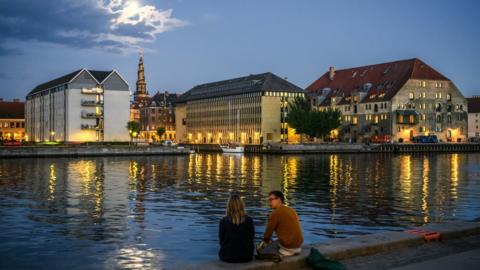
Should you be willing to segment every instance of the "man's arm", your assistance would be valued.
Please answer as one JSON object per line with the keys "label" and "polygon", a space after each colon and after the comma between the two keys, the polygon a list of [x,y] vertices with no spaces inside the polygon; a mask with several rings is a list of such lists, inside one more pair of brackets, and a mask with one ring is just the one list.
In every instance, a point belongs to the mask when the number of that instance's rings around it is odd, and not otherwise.
{"label": "man's arm", "polygon": [[268,222],[266,227],[263,239],[264,242],[270,242],[272,237],[273,233],[277,227],[278,223],[278,218],[276,213],[275,210],[269,215],[269,217]]}

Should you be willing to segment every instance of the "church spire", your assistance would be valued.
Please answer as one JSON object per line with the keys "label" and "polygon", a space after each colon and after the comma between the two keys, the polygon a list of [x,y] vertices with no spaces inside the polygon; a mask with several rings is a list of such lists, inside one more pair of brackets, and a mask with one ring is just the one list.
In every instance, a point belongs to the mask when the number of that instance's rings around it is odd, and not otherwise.
{"label": "church spire", "polygon": [[148,93],[146,89],[146,84],[144,71],[144,67],[143,50],[140,55],[140,59],[139,60],[137,76],[136,89],[134,96],[135,101],[139,101],[144,98],[148,96]]}

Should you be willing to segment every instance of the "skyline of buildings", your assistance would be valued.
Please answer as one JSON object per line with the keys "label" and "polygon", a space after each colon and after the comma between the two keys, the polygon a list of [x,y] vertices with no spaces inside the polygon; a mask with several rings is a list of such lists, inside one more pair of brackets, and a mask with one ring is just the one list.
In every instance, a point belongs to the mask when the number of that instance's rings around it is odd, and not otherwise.
{"label": "skyline of buildings", "polygon": [[[467,114],[468,106],[467,101],[451,80],[417,58],[339,70],[332,67],[305,90],[269,72],[197,85],[182,95],[158,91],[150,97],[145,76],[144,58],[142,53],[139,59],[135,93],[131,92],[127,82],[115,71],[95,71],[82,69],[37,86],[29,93],[25,104],[26,132],[22,139],[33,141],[95,141],[126,140],[126,137],[111,135],[110,131],[105,131],[107,119],[111,119],[116,131],[125,132],[126,121],[122,124],[118,118],[106,117],[104,97],[116,92],[103,88],[111,86],[123,90],[123,102],[128,101],[128,119],[140,122],[141,128],[139,139],[148,141],[175,140],[179,142],[261,144],[267,142],[278,142],[297,143],[299,138],[286,122],[288,104],[294,97],[306,95],[313,109],[324,110],[328,108],[339,109],[342,115],[340,127],[332,132],[332,136],[343,141],[361,142],[373,135],[390,135],[394,141],[406,142],[419,135],[436,135],[440,140],[457,142],[466,141],[469,135],[478,133],[469,131],[472,114]],[[118,111],[125,107],[111,102],[106,111]],[[156,130],[161,127],[165,128],[165,134],[158,138]],[[76,88],[80,91],[65,91]],[[75,131],[78,123],[80,132]],[[79,119],[74,117],[78,113]]]}

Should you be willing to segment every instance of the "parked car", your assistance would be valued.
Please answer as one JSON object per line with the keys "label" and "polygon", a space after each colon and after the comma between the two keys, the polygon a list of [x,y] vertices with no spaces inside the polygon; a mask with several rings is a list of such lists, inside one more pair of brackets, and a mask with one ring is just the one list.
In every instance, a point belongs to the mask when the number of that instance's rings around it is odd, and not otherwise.
{"label": "parked car", "polygon": [[388,143],[392,142],[391,136],[389,135],[374,135],[370,137],[369,141],[372,143]]}
{"label": "parked car", "polygon": [[5,146],[20,146],[22,145],[21,141],[4,141],[3,144]]}
{"label": "parked car", "polygon": [[438,139],[436,135],[421,135],[413,137],[413,142],[416,143],[438,143]]}
{"label": "parked car", "polygon": [[174,146],[176,145],[173,141],[169,140],[164,140],[162,143],[163,146]]}
{"label": "parked car", "polygon": [[469,137],[469,142],[474,143],[480,143],[480,137],[471,137],[470,139]]}

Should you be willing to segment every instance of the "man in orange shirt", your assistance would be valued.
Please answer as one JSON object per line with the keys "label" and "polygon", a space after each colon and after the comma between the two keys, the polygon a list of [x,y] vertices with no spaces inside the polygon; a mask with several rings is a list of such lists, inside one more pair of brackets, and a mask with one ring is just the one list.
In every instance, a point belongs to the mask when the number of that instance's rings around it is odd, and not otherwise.
{"label": "man in orange shirt", "polygon": [[[269,199],[270,206],[273,210],[270,214],[263,238],[263,242],[270,248],[272,247],[277,251],[279,255],[286,256],[298,255],[301,251],[301,247],[303,242],[303,236],[300,223],[299,218],[295,210],[289,207],[284,204],[284,194],[280,191],[271,191],[269,194]],[[272,236],[274,232],[279,239],[275,241],[272,241]]]}

